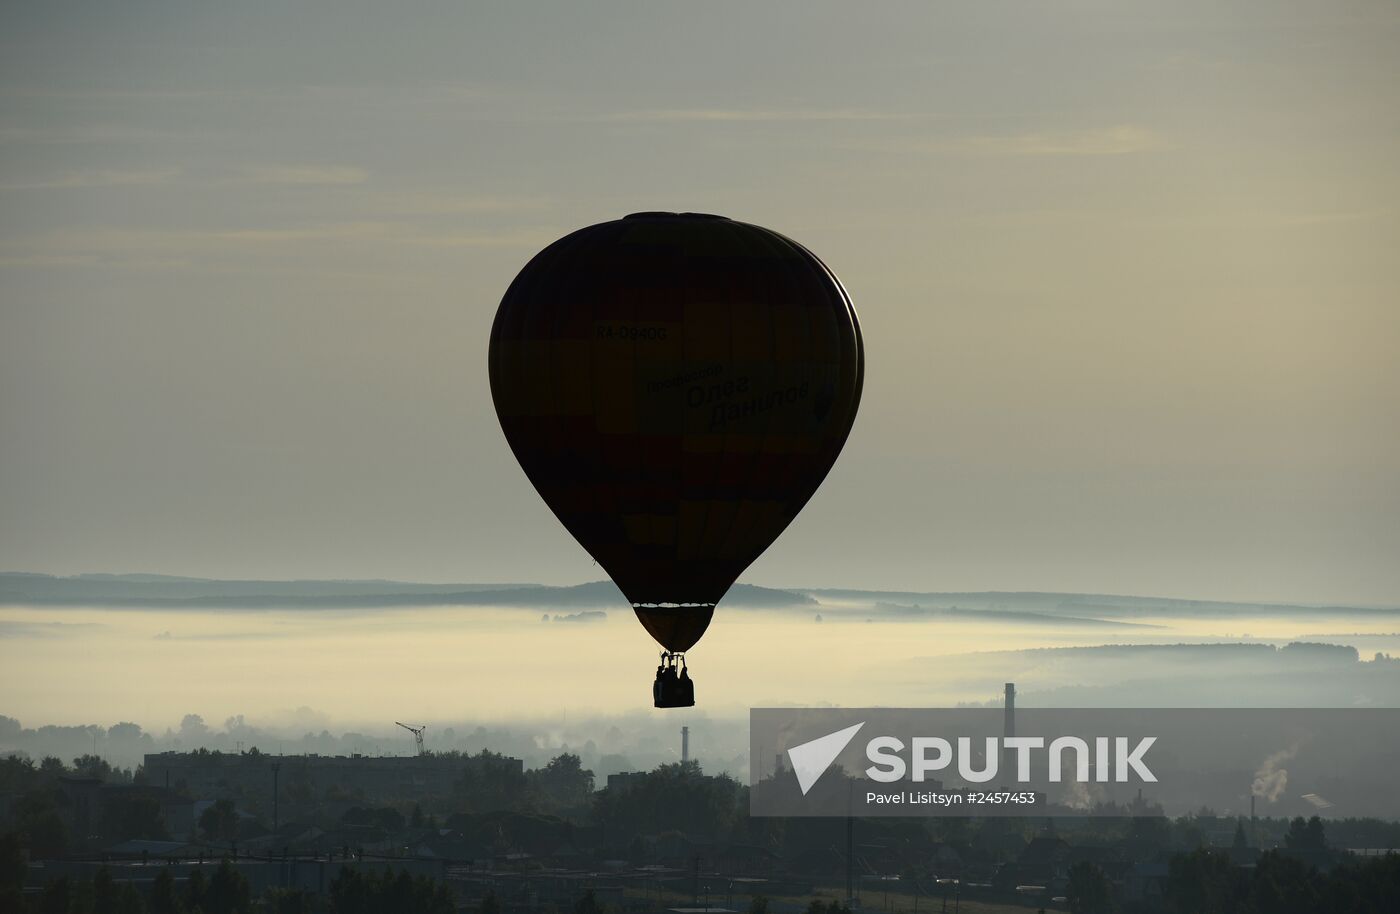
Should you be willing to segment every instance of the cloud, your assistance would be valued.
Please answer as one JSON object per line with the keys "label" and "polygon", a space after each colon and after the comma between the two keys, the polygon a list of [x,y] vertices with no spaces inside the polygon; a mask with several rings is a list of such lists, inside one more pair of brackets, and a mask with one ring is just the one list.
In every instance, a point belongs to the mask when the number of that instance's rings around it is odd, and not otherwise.
{"label": "cloud", "polygon": [[803,122],[857,121],[902,121],[928,119],[931,115],[851,109],[738,109],[682,108],[678,109],[654,109],[619,112],[603,116],[600,120],[616,122]]}
{"label": "cloud", "polygon": [[303,165],[259,165],[245,167],[236,179],[237,183],[276,185],[352,185],[365,183],[369,177],[368,172],[362,168],[351,166]]}
{"label": "cloud", "polygon": [[152,636],[153,640],[164,641],[207,642],[224,642],[228,641],[247,642],[278,640],[290,637],[295,637],[295,633],[285,632],[219,632],[182,635],[176,634],[167,629]]}
{"label": "cloud", "polygon": [[19,638],[48,638],[70,636],[87,633],[102,627],[99,623],[34,622],[13,620],[0,620],[0,639]]}
{"label": "cloud", "polygon": [[428,247],[454,248],[469,247],[542,247],[559,238],[563,231],[557,228],[543,229],[527,229],[501,232],[449,233],[422,232],[414,237],[399,239],[405,243]]}
{"label": "cloud", "polygon": [[1164,145],[1160,135],[1145,127],[1126,124],[1113,126],[1067,130],[914,138],[862,138],[840,143],[847,148],[895,154],[929,154],[992,157],[1097,157],[1126,155],[1147,151]]}
{"label": "cloud", "polygon": [[240,269],[261,268],[300,259],[313,250],[338,256],[353,256],[367,245],[381,251],[387,246],[433,249],[509,247],[539,248],[560,236],[563,230],[560,226],[540,226],[493,230],[451,231],[404,221],[345,221],[299,225],[212,230],[184,230],[107,227],[61,229],[31,236],[14,236],[0,241],[0,265],[31,268],[108,267],[187,270],[194,268],[234,267]]}
{"label": "cloud", "polygon": [[[185,173],[179,168],[124,170],[97,169],[74,172],[39,180],[0,183],[0,191],[166,185],[182,179]],[[229,182],[235,184],[341,186],[364,184],[369,178],[367,170],[352,166],[294,165],[261,165],[242,168]]]}
{"label": "cloud", "polygon": [[969,137],[953,142],[954,148],[976,154],[1012,156],[1113,156],[1141,152],[1161,145],[1158,136],[1148,129],[1132,125],[1121,125],[1109,127],[1057,132],[1038,132],[1003,135],[986,135]]}
{"label": "cloud", "polygon": [[196,134],[146,129],[124,125],[90,124],[70,127],[36,127],[14,126],[0,127],[0,144],[83,144],[96,145],[112,143],[164,143],[194,139],[209,139],[210,133]]}
{"label": "cloud", "polygon": [[1297,212],[1281,215],[1278,219],[1278,224],[1290,227],[1302,227],[1351,223],[1371,220],[1377,217],[1378,212],[1361,210],[1337,211],[1327,211]]}
{"label": "cloud", "polygon": [[17,191],[135,186],[151,186],[169,184],[179,179],[182,173],[180,169],[165,169],[128,171],[99,169],[74,172],[53,178],[37,181],[0,183],[0,191]]}
{"label": "cloud", "polygon": [[[368,221],[346,221],[281,228],[256,228],[180,233],[175,233],[187,237],[192,244],[199,245],[206,242],[225,243],[280,244],[291,242],[345,241],[354,239],[385,240],[402,235],[409,227],[390,222]],[[151,233],[166,236],[173,233]]]}
{"label": "cloud", "polygon": [[332,242],[363,240],[381,243],[428,247],[461,247],[540,246],[557,238],[560,233],[558,229],[526,229],[456,233],[430,230],[410,223],[373,221],[331,223],[292,228],[252,229],[199,233],[190,241],[196,244],[211,240],[220,243],[270,244]]}
{"label": "cloud", "polygon": [[446,191],[410,191],[377,196],[371,200],[378,209],[405,215],[448,215],[490,213],[506,213],[543,210],[553,205],[553,200],[542,196],[512,196],[484,195]]}
{"label": "cloud", "polygon": [[170,101],[187,99],[204,100],[214,97],[236,97],[248,93],[237,93],[227,90],[191,89],[187,88],[175,89],[166,87],[158,88],[84,88],[80,89],[30,85],[26,86],[0,86],[0,98],[19,98],[23,99],[91,101],[136,100]]}
{"label": "cloud", "polygon": [[10,239],[0,244],[0,251],[7,249],[15,256],[56,256],[70,257],[92,256],[110,258],[134,254],[151,255],[218,253],[239,246],[253,247],[291,243],[335,242],[359,239],[374,241],[402,237],[411,227],[394,223],[367,221],[348,221],[273,228],[185,230],[108,227],[61,229],[38,235]]}
{"label": "cloud", "polygon": [[70,268],[88,268],[119,267],[123,269],[154,271],[185,270],[194,268],[194,262],[188,259],[176,257],[159,257],[127,256],[115,257],[90,253],[69,255],[36,253],[32,254],[0,254],[0,267],[48,270]]}

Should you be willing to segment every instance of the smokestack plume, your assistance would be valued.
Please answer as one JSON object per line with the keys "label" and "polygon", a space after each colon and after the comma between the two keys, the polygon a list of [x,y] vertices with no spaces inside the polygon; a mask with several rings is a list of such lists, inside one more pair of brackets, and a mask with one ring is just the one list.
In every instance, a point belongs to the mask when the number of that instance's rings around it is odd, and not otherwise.
{"label": "smokestack plume", "polygon": [[1283,794],[1288,784],[1288,770],[1282,766],[1288,762],[1298,753],[1297,745],[1277,751],[1270,755],[1256,771],[1250,795],[1264,798],[1269,803],[1275,803]]}

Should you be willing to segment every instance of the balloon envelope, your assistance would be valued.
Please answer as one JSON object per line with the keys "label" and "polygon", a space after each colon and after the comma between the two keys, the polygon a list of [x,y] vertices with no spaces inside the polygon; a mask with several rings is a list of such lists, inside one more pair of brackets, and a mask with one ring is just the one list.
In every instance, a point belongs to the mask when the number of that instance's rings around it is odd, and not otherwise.
{"label": "balloon envelope", "polygon": [[686,651],[702,636],[723,593],[796,516],[829,472],[853,424],[863,380],[863,349],[856,315],[840,282],[807,248],[770,230],[713,215],[644,213],[581,229],[548,246],[524,267],[504,296],[492,329],[489,364],[493,397],[505,436],[526,474],[555,515],[621,588],[649,633],[669,651]]}

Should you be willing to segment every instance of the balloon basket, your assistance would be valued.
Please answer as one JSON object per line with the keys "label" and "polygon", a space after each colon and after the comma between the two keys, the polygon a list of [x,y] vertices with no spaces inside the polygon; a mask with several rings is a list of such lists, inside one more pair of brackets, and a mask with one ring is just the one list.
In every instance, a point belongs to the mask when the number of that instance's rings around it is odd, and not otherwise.
{"label": "balloon basket", "polygon": [[694,684],[689,676],[683,653],[662,652],[653,687],[654,707],[661,708],[693,707],[695,703]]}

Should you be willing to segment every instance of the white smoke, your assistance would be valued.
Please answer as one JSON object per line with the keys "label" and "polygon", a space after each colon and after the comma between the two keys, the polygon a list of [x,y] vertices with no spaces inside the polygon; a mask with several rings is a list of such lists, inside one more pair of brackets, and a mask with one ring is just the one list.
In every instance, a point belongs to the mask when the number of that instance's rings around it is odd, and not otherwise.
{"label": "white smoke", "polygon": [[1280,766],[1292,759],[1298,751],[1297,745],[1289,748],[1280,750],[1267,757],[1255,773],[1251,791],[1252,795],[1265,799],[1269,803],[1276,802],[1286,788],[1288,779],[1288,770]]}
{"label": "white smoke", "polygon": [[1090,811],[1097,805],[1104,802],[1108,799],[1106,791],[1103,786],[1095,784],[1087,784],[1076,780],[1069,783],[1061,796],[1060,802],[1070,808],[1082,811]]}

